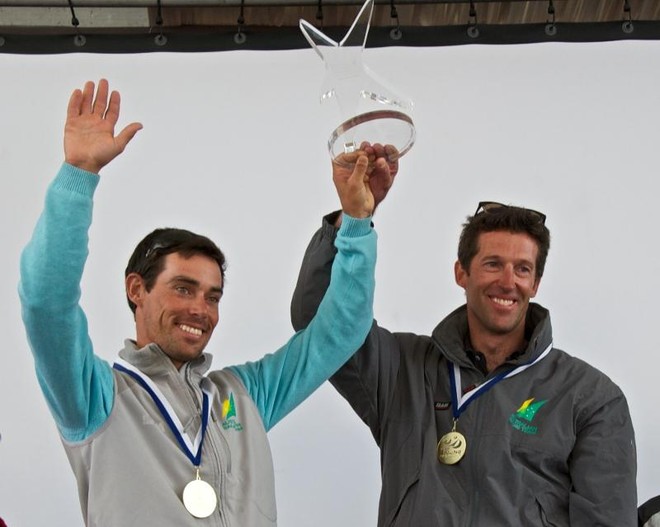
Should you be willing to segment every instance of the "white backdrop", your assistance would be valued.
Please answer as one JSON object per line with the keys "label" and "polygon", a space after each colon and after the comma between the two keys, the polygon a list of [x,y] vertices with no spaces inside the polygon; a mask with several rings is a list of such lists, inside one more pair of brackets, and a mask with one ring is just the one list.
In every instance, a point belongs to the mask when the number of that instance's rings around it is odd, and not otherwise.
{"label": "white backdrop", "polygon": [[[321,62],[311,49],[298,51],[188,54],[16,56],[0,54],[0,182],[0,227],[3,246],[0,314],[4,339],[0,384],[0,514],[10,526],[82,526],[74,480],[37,384],[22,325],[16,291],[19,256],[41,208],[45,189],[62,161],[62,127],[69,93],[87,80],[106,76],[123,97],[121,125],[137,119],[145,125],[124,154],[101,174],[82,298],[98,355],[112,361],[124,338],[133,335],[133,322],[123,294],[123,266],[140,237],[158,226],[182,226],[211,236],[229,256],[229,271],[219,326],[209,347],[218,366],[257,358],[281,345],[290,336],[289,303],[303,251],[322,214],[337,207],[325,145],[329,130],[319,124],[317,95],[324,71]],[[552,311],[556,345],[604,370],[627,394],[638,438],[640,502],[660,492],[660,428],[657,391],[660,255],[657,232],[660,101],[660,42],[593,43],[366,50],[364,62],[415,101],[418,142],[404,159],[395,187],[375,218],[379,236],[376,311],[380,323],[391,329],[426,333],[464,298],[451,277],[459,226],[480,200],[497,200],[545,211],[554,240],[537,300]],[[379,486],[378,451],[368,431],[327,383],[270,433],[275,463],[280,525],[288,527],[375,526]]]}

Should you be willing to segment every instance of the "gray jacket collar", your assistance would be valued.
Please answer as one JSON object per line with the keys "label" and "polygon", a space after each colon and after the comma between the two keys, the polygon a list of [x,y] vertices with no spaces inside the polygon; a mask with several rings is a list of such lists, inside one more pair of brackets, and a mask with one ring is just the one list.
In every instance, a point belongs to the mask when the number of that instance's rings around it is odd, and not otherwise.
{"label": "gray jacket collar", "polygon": [[[432,339],[443,355],[452,362],[462,367],[475,368],[465,352],[465,344],[468,334],[467,311],[465,304],[451,313],[437,325],[432,334]],[[506,362],[514,366],[535,360],[552,342],[552,331],[549,311],[537,303],[530,303],[527,315],[527,324],[531,330],[528,344],[524,352],[514,359]]]}
{"label": "gray jacket collar", "polygon": [[[133,340],[126,338],[124,348],[119,352],[119,356],[136,367],[145,374],[152,378],[177,372],[175,367],[169,358],[161,349],[157,344],[152,343],[142,348],[138,348]],[[191,369],[190,373],[194,376],[203,376],[210,368],[212,361],[212,355],[204,352],[201,356],[184,364],[178,373],[185,374]]]}

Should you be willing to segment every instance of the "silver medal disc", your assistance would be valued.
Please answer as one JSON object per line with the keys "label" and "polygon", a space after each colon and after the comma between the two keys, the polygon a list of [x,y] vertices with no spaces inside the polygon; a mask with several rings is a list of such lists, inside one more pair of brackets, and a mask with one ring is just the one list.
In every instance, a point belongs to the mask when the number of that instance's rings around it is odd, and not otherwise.
{"label": "silver medal disc", "polygon": [[192,516],[199,518],[205,518],[211,515],[215,510],[217,506],[217,496],[212,486],[208,483],[200,479],[195,479],[186,485],[183,491],[183,502],[185,507]]}

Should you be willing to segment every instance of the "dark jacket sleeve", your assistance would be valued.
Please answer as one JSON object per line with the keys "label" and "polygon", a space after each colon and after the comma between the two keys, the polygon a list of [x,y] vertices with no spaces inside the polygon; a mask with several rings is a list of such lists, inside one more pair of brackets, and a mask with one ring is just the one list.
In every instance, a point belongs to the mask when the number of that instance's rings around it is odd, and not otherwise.
{"label": "dark jacket sleeve", "polygon": [[617,386],[603,375],[591,397],[585,396],[588,401],[578,417],[577,425],[577,437],[569,463],[571,479],[573,487],[569,500],[570,525],[632,526],[636,524],[637,508],[636,473],[636,453],[634,433],[628,406],[624,395]]}
{"label": "dark jacket sleeve", "polygon": [[329,285],[332,266],[337,250],[334,244],[338,229],[333,226],[335,220],[341,212],[337,211],[324,217],[321,228],[314,234],[306,250],[293,296],[290,310],[292,324],[295,331],[303,330],[313,318],[324,295]]}
{"label": "dark jacket sleeve", "polygon": [[[356,353],[330,380],[339,393],[345,398],[360,418],[369,426],[376,441],[380,446],[381,440],[382,424],[387,414],[399,366],[400,354],[397,338],[374,321],[372,328],[363,345]],[[333,241],[338,230],[333,226],[338,211],[324,217],[321,228],[314,234],[305,253],[291,304],[291,317],[293,326],[296,331],[303,329],[313,318],[329,284],[331,269],[336,252]]]}

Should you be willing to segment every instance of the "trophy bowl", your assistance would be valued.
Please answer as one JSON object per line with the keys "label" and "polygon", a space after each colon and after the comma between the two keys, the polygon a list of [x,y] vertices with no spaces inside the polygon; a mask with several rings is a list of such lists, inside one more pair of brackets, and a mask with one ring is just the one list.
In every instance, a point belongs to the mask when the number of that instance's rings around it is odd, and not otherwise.
{"label": "trophy bowl", "polygon": [[341,155],[359,150],[362,143],[389,145],[396,147],[397,155],[393,162],[408,152],[415,142],[415,128],[411,117],[402,112],[388,109],[383,109],[366,112],[350,118],[342,123],[332,132],[328,141],[329,154],[334,161],[346,165],[340,159]]}

